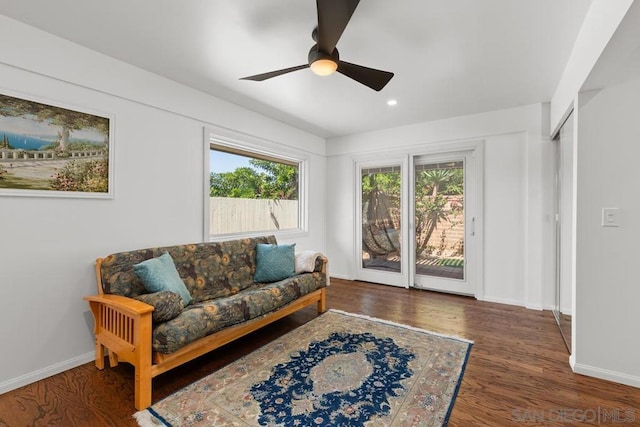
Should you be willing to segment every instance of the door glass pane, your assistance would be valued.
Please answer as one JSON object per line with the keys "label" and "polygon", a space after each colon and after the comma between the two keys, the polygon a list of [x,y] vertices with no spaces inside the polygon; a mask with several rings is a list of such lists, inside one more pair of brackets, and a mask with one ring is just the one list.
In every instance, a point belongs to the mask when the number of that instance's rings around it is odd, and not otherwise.
{"label": "door glass pane", "polygon": [[366,269],[373,269],[401,273],[401,256],[400,247],[401,226],[400,222],[401,214],[401,167],[397,166],[366,168],[361,169],[362,231],[362,267]]}
{"label": "door glass pane", "polygon": [[416,275],[423,275],[464,280],[465,243],[464,202],[464,161],[453,161],[440,163],[415,164],[415,227]]}

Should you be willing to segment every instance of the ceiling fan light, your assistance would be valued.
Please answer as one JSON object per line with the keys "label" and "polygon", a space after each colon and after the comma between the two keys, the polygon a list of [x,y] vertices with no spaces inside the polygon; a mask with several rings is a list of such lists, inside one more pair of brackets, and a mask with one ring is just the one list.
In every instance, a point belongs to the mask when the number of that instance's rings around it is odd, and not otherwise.
{"label": "ceiling fan light", "polygon": [[313,72],[317,75],[322,76],[327,76],[333,73],[337,70],[338,64],[334,61],[330,59],[319,59],[311,63],[310,67]]}

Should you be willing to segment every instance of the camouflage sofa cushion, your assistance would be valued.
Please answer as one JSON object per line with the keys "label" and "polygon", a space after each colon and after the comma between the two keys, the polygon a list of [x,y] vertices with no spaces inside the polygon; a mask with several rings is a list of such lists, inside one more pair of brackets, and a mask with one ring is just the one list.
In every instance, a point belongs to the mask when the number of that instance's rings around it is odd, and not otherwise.
{"label": "camouflage sofa cushion", "polygon": [[226,327],[259,317],[279,308],[304,295],[326,286],[326,274],[321,272],[323,262],[318,257],[314,272],[299,274],[278,282],[266,284],[254,283],[253,279],[256,267],[256,247],[258,243],[276,244],[275,235],[227,241],[151,248],[111,254],[103,259],[100,272],[103,292],[134,298],[144,301],[150,298],[141,281],[133,270],[133,265],[145,260],[159,256],[166,252],[173,258],[177,270],[192,297],[192,302],[177,315],[155,316],[153,327],[153,349],[161,353],[171,353],[188,344]]}
{"label": "camouflage sofa cushion", "polygon": [[215,299],[196,304],[192,304],[185,308],[180,315],[169,321],[156,325],[153,330],[153,339],[152,346],[155,351],[166,354],[174,352],[184,345],[227,327],[262,316],[308,293],[312,292],[325,286],[326,282],[324,273],[316,272],[294,276],[282,281],[266,284],[255,284],[234,295]]}
{"label": "camouflage sofa cushion", "polygon": [[169,291],[162,291],[153,293],[139,295],[134,299],[136,299],[150,305],[154,306],[154,310],[152,313],[152,318],[153,322],[164,322],[173,319],[179,315],[184,308],[183,301],[179,294]]}

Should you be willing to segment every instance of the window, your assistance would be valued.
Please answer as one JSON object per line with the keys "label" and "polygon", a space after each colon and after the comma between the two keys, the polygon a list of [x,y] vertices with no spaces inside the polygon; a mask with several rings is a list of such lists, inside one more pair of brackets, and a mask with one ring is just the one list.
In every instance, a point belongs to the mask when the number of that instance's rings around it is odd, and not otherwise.
{"label": "window", "polygon": [[210,240],[221,237],[255,235],[267,233],[279,234],[304,231],[302,195],[303,193],[304,159],[272,153],[276,147],[268,147],[267,151],[256,148],[249,144],[240,144],[219,140],[211,137],[208,143],[208,186],[207,204],[208,232]]}

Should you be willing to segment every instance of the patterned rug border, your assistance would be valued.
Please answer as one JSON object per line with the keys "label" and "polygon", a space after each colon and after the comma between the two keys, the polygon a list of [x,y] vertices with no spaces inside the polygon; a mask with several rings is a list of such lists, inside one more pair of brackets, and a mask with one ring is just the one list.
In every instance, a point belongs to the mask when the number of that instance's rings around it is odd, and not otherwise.
{"label": "patterned rug border", "polygon": [[363,314],[355,313],[348,312],[336,309],[329,309],[328,312],[333,312],[339,314],[360,318],[376,322],[419,332],[425,333],[447,339],[450,339],[471,344],[475,343],[471,340],[456,336],[439,333],[421,328],[420,328],[397,322],[379,318]]}
{"label": "patterned rug border", "polygon": [[[330,312],[346,316],[358,318],[375,322],[431,335],[468,344],[466,354],[461,366],[460,373],[448,408],[442,426],[448,426],[448,422],[462,382],[470,354],[474,341],[453,335],[444,334],[413,326],[360,313],[353,313],[336,309],[328,309],[324,314]],[[143,410],[137,412],[132,415],[140,427],[157,427],[161,426],[168,427],[174,427],[151,407],[151,406]],[[248,357],[251,353],[246,355],[231,363],[234,363]],[[172,396],[170,395],[155,403],[156,404]],[[266,343],[263,347],[270,344]],[[161,422],[160,426],[157,422]],[[210,375],[216,372],[214,371]]]}

